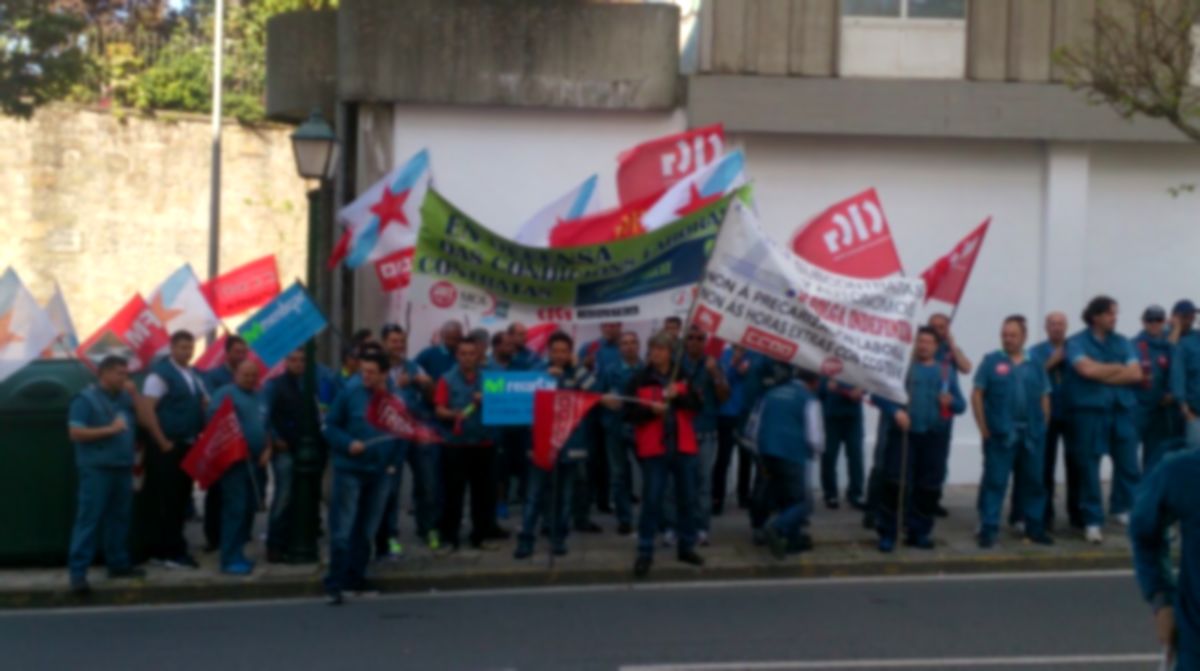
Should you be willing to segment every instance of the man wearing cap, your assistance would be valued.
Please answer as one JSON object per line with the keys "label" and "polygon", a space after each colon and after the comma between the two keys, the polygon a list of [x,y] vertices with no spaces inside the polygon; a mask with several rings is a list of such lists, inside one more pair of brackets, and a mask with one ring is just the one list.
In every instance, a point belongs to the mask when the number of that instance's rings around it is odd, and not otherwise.
{"label": "man wearing cap", "polygon": [[1171,396],[1177,401],[1185,423],[1184,437],[1188,448],[1200,446],[1200,422],[1197,421],[1200,416],[1200,333],[1190,329],[1189,325],[1194,318],[1194,307],[1190,301],[1184,300],[1176,303],[1173,318],[1171,338],[1178,338],[1169,372],[1169,388]]}
{"label": "man wearing cap", "polygon": [[1190,299],[1181,299],[1173,306],[1171,314],[1171,323],[1166,335],[1172,345],[1177,344],[1181,339],[1192,331],[1195,322],[1196,308],[1195,304]]}
{"label": "man wearing cap", "polygon": [[1147,473],[1169,449],[1182,424],[1178,408],[1169,390],[1170,362],[1175,349],[1165,336],[1166,314],[1164,308],[1153,304],[1143,312],[1143,329],[1133,340],[1134,349],[1138,356],[1143,375],[1142,382],[1136,387],[1137,405],[1135,412],[1135,419],[1142,445],[1142,469]]}

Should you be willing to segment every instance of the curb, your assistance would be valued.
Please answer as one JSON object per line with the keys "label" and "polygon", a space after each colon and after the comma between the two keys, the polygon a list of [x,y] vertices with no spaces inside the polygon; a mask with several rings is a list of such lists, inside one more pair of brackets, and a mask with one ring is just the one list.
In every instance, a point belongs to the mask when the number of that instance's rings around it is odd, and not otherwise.
{"label": "curb", "polygon": [[[776,579],[815,579],[845,577],[951,575],[1061,571],[1094,571],[1130,568],[1131,560],[1127,552],[1089,552],[1045,557],[1015,556],[934,557],[924,562],[897,558],[861,561],[795,560],[776,564],[716,565],[697,570],[666,561],[656,564],[649,577],[637,584]],[[24,609],[132,605],[153,605],[225,601],[241,601],[317,597],[323,594],[320,578],[315,574],[301,578],[230,580],[168,585],[146,583],[117,586],[95,585],[88,597],[74,597],[63,587],[0,591],[0,609]],[[372,580],[383,592],[391,594],[517,588],[634,584],[630,566],[589,569],[494,571],[433,575],[382,574]]]}

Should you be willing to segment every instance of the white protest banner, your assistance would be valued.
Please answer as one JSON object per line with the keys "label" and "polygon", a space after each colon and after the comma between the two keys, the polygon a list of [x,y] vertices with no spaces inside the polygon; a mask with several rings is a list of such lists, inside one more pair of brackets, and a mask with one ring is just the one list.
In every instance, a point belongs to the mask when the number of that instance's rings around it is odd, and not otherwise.
{"label": "white protest banner", "polygon": [[703,280],[692,322],[712,335],[763,354],[836,379],[897,402],[907,402],[905,380],[924,291],[924,281],[900,277],[866,280],[829,273],[803,260],[767,237],[749,208],[735,200],[727,214]]}

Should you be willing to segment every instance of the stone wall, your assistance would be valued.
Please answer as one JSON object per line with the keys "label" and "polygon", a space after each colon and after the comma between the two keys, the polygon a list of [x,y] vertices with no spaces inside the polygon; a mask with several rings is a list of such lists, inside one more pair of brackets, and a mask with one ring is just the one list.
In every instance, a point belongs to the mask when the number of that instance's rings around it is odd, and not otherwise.
{"label": "stone wall", "polygon": [[[0,118],[0,270],[12,264],[40,302],[50,297],[56,278],[62,287],[82,340],[136,292],[149,294],[168,273],[189,262],[203,280],[206,271],[210,160],[210,125],[198,117],[171,120],[128,117],[58,105],[41,111],[30,122]],[[276,253],[283,283],[304,275],[307,218],[304,182],[297,175],[286,126],[243,127],[232,123],[224,131],[221,268],[225,270],[268,253]]]}

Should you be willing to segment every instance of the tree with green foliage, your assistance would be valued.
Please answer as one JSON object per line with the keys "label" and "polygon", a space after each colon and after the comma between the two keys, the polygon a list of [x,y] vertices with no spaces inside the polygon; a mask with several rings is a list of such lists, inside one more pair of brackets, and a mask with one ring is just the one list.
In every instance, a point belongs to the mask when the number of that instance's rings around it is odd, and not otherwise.
{"label": "tree with green foliage", "polygon": [[1056,53],[1057,61],[1068,71],[1068,84],[1087,93],[1094,102],[1108,105],[1125,118],[1140,116],[1164,120],[1192,140],[1200,141],[1200,91],[1193,85],[1194,31],[1200,16],[1200,0],[1103,0],[1096,3],[1092,38],[1085,43],[1070,45]]}
{"label": "tree with green foliage", "polygon": [[0,113],[28,118],[39,105],[68,96],[74,85],[85,75],[87,67],[86,54],[80,42],[80,35],[86,23],[81,16],[55,8],[42,0],[6,0],[0,3]]}

